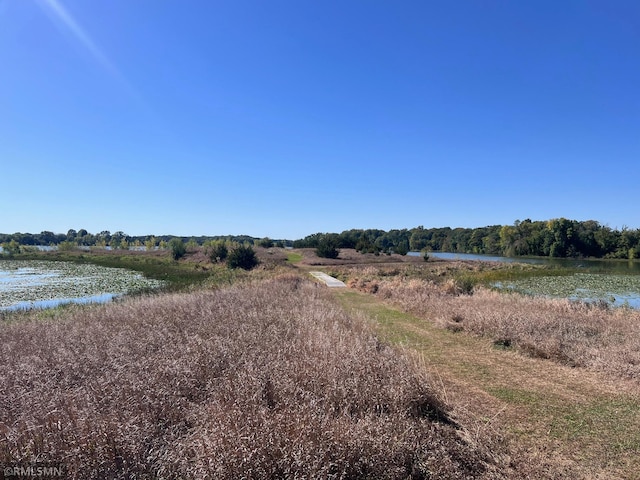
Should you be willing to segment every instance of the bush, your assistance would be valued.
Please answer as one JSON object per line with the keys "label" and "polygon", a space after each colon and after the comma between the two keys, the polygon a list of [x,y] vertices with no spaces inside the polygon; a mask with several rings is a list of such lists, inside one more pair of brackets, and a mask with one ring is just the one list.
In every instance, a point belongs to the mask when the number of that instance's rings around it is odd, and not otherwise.
{"label": "bush", "polygon": [[211,244],[209,252],[210,259],[213,263],[224,262],[228,255],[228,249],[224,241],[219,241]]}
{"label": "bush", "polygon": [[335,242],[329,239],[325,238],[318,243],[318,247],[316,249],[316,254],[318,257],[335,259],[339,256],[339,251],[337,250]]}
{"label": "bush", "polygon": [[274,246],[274,242],[268,237],[265,237],[258,241],[258,245],[264,248],[270,248]]}
{"label": "bush", "polygon": [[58,244],[58,250],[64,252],[66,252],[71,251],[75,249],[77,245],[73,242],[69,241],[63,241]]}
{"label": "bush", "polygon": [[228,256],[227,265],[230,268],[241,268],[245,270],[249,270],[255,267],[259,263],[254,250],[250,245],[240,245],[235,247]]}
{"label": "bush", "polygon": [[12,255],[20,253],[21,249],[21,247],[19,243],[14,239],[13,239],[9,242],[7,242],[3,244],[2,245],[4,253],[9,254],[7,255]]}
{"label": "bush", "polygon": [[173,260],[177,260],[183,257],[186,253],[186,247],[182,239],[178,238],[172,238],[170,242],[169,241],[169,246]]}
{"label": "bush", "polygon": [[196,252],[199,246],[197,242],[194,238],[192,238],[187,242],[186,246],[186,250],[189,252]]}

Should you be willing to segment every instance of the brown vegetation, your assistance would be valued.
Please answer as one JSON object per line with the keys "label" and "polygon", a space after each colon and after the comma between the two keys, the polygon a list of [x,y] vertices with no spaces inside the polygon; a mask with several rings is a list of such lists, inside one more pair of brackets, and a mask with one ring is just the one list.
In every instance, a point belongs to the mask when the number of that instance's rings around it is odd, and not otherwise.
{"label": "brown vegetation", "polygon": [[339,248],[339,257],[335,259],[318,257],[314,248],[299,248],[294,251],[303,255],[303,259],[299,264],[313,266],[329,266],[358,264],[362,265],[369,264],[401,263],[417,263],[424,262],[422,257],[393,254],[389,255],[385,254],[362,253],[358,252],[354,249]]}
{"label": "brown vegetation", "polygon": [[72,309],[51,314],[49,320],[25,313],[19,320],[0,327],[0,464],[37,461],[62,462],[70,478],[501,478],[494,461],[496,445],[481,437],[471,441],[461,434],[427,380],[398,351],[379,342],[361,319],[345,314],[317,285],[288,275],[274,280],[210,291],[130,299],[116,304]]}
{"label": "brown vegetation", "polygon": [[570,366],[579,366],[608,372],[619,376],[640,380],[640,311],[624,308],[612,308],[560,299],[534,298],[516,294],[505,294],[477,287],[471,295],[465,294],[466,286],[447,274],[447,269],[470,268],[462,264],[456,266],[441,264],[421,267],[426,271],[422,276],[415,275],[416,266],[388,268],[368,267],[342,271],[341,276],[353,288],[373,294],[412,313],[453,331],[463,331],[492,338],[497,346],[516,349],[529,355],[557,361]]}
{"label": "brown vegetation", "polygon": [[382,303],[380,297],[342,288],[335,294],[349,312],[365,315],[377,324],[378,335],[415,353],[420,360],[422,369],[438,381],[440,391],[449,406],[449,413],[464,429],[467,435],[484,443],[492,432],[501,439],[501,452],[507,452],[511,471],[507,478],[560,480],[594,479],[623,480],[638,479],[640,470],[640,384],[601,372],[571,367],[544,359],[523,355],[510,348],[496,348],[484,337],[457,333],[451,329],[439,327],[434,323]]}

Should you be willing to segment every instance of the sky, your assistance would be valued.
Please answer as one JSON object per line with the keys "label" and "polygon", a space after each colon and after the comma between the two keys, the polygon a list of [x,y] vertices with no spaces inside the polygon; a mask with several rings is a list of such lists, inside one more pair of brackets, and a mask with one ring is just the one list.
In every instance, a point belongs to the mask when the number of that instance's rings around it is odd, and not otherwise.
{"label": "sky", "polygon": [[0,233],[80,230],[124,232],[130,235],[235,235],[295,239],[317,232],[338,232],[354,228],[475,227],[563,217],[578,220],[596,220],[613,228],[640,228],[640,3],[636,0],[435,1],[427,0],[0,0]]}

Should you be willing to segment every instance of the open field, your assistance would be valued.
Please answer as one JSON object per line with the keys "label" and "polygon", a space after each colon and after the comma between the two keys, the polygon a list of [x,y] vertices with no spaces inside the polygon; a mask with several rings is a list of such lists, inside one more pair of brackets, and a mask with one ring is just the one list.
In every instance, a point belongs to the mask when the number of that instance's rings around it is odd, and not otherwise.
{"label": "open field", "polygon": [[[552,360],[569,366],[584,367],[640,381],[640,311],[627,308],[612,308],[598,304],[593,305],[561,299],[534,298],[517,294],[506,294],[474,286],[472,279],[474,273],[483,277],[495,277],[501,271],[498,266],[491,266],[485,271],[481,265],[469,265],[462,262],[449,262],[430,265],[390,267],[368,266],[364,268],[343,267],[335,272],[354,289],[373,294],[388,303],[455,332],[464,332],[488,338],[501,348],[513,348],[526,355]],[[524,272],[542,273],[544,269],[527,268]],[[510,267],[502,272],[514,271],[516,267]]]}
{"label": "open field", "polygon": [[439,392],[450,408],[449,414],[481,439],[493,435],[502,439],[503,455],[510,456],[512,469],[508,478],[589,479],[612,479],[627,480],[640,478],[640,386],[637,381],[626,380],[600,372],[566,366],[547,360],[523,355],[512,349],[496,348],[489,339],[470,335],[443,328],[427,318],[409,314],[383,303],[373,295],[349,290],[335,291],[347,311],[364,314],[376,324],[381,338],[401,346],[418,357],[424,371],[440,382]]}
{"label": "open field", "polygon": [[395,349],[377,340],[363,319],[345,314],[324,289],[292,275],[239,286],[196,292],[133,298],[118,304],[68,309],[46,318],[24,314],[20,320],[0,327],[0,406],[0,464],[35,461],[62,462],[70,478],[469,478],[501,478],[503,469],[490,439],[470,437],[448,417],[446,406],[438,396],[434,384]]}
{"label": "open field", "polygon": [[88,252],[77,250],[76,251],[24,253],[13,256],[17,259],[45,261],[57,261],[96,265],[115,268],[124,268],[136,271],[151,279],[160,280],[165,283],[164,291],[182,291],[203,286],[207,287],[228,285],[251,278],[263,278],[273,275],[275,271],[287,271],[286,254],[284,249],[267,249],[256,247],[255,249],[260,262],[259,266],[249,275],[241,269],[232,270],[221,264],[212,263],[202,247],[188,253],[179,261],[172,260],[168,250],[148,251],[135,251],[95,249]]}
{"label": "open field", "polygon": [[[534,266],[400,260],[383,256],[349,254],[318,268],[311,250],[256,249],[262,264],[252,272],[234,272],[208,261],[202,252],[192,252],[179,262],[143,255],[103,256],[111,262],[165,265],[186,272],[180,292],[130,298],[118,304],[16,314],[0,326],[0,388],[8,394],[0,400],[0,464],[33,460],[62,462],[71,478],[238,478],[423,478],[640,479],[640,381],[638,366],[640,312],[492,292],[481,287],[487,282],[562,273]],[[351,287],[334,293],[300,276],[320,269],[346,282]]]}

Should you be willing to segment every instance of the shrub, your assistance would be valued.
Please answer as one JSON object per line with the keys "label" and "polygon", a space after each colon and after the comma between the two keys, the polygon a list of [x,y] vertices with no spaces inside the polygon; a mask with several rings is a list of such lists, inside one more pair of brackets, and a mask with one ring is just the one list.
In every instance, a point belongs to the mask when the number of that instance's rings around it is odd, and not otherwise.
{"label": "shrub", "polygon": [[265,237],[258,241],[258,245],[264,248],[270,248],[274,246],[274,242],[268,237]]}
{"label": "shrub", "polygon": [[76,248],[76,244],[74,242],[68,241],[64,241],[59,243],[58,247],[59,251],[64,251],[64,252],[73,250]]}
{"label": "shrub", "polygon": [[339,256],[339,251],[337,250],[335,242],[328,238],[324,238],[320,240],[316,249],[316,254],[318,257],[335,259]]}
{"label": "shrub", "polygon": [[232,250],[228,256],[227,264],[229,268],[241,268],[245,270],[249,270],[253,268],[259,263],[254,250],[250,245],[239,245]]}
{"label": "shrub", "polygon": [[172,238],[170,242],[169,241],[169,246],[173,260],[177,260],[183,257],[186,253],[186,247],[182,239],[178,238]]}
{"label": "shrub", "polygon": [[209,248],[209,255],[210,259],[213,263],[224,262],[228,255],[228,249],[224,241],[218,241],[212,243]]}
{"label": "shrub", "polygon": [[186,247],[187,251],[192,252],[198,251],[197,250],[199,246],[197,242],[194,238],[192,238],[187,242]]}
{"label": "shrub", "polygon": [[14,239],[11,240],[11,241],[3,244],[3,251],[9,255],[12,255],[20,253],[21,249],[21,247],[19,243]]}

